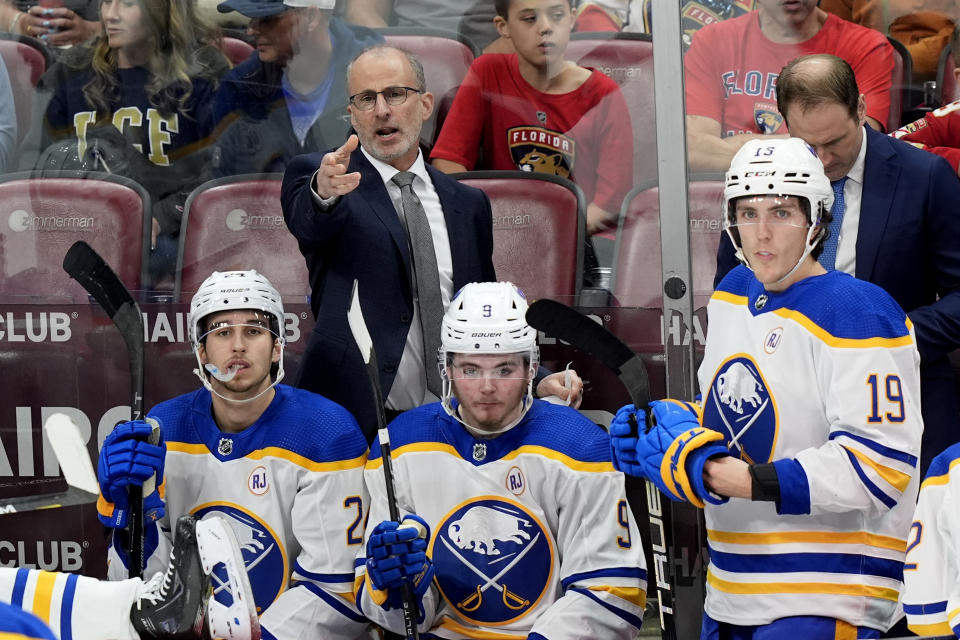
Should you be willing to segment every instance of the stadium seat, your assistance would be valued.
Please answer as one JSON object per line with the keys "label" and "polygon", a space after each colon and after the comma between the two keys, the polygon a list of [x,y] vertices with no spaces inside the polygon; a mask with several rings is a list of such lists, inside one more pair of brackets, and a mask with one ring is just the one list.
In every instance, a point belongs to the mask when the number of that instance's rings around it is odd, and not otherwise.
{"label": "stadium seat", "polygon": [[468,39],[456,33],[436,29],[397,27],[383,27],[376,30],[383,35],[386,44],[412,52],[420,59],[424,67],[427,89],[435,96],[434,111],[430,118],[425,122],[421,131],[421,139],[426,146],[431,146],[440,130],[443,120],[451,105],[457,89],[461,84],[471,64],[479,53],[479,49]]}
{"label": "stadium seat", "polygon": [[[659,192],[655,181],[637,187],[626,197],[621,214],[615,250],[615,268],[613,276],[613,294],[620,306],[629,307],[662,309]],[[724,183],[722,174],[691,175],[688,194],[690,217],[690,242],[694,303],[695,310],[704,307],[712,294],[717,252],[722,226],[721,214]]]}
{"label": "stadium seat", "polygon": [[234,67],[235,66],[245,61],[254,50],[253,46],[244,40],[238,38],[227,36],[222,37],[222,43],[221,47],[223,52]]}
{"label": "stadium seat", "polygon": [[197,187],[187,199],[181,224],[180,243],[174,286],[174,300],[188,300],[207,276],[214,271],[254,268],[266,276],[283,296],[305,296],[309,291],[307,268],[295,239],[285,225],[280,204],[281,174],[248,174],[211,180]]}
{"label": "stadium seat", "polygon": [[890,107],[886,125],[886,132],[893,132],[901,126],[901,116],[905,104],[909,107],[913,107],[912,92],[912,58],[908,50],[900,41],[888,36],[887,39],[893,48],[894,68],[892,74],[892,83],[890,93]]}
{"label": "stadium seat", "polygon": [[66,172],[56,177],[33,178],[27,173],[0,175],[0,293],[29,302],[52,301],[86,303],[89,299],[85,290],[67,276],[61,265],[67,249],[77,240],[84,240],[99,253],[131,291],[141,290],[147,280],[146,273],[150,239],[150,198],[142,187],[130,179],[112,174]]}
{"label": "stadium seat", "polygon": [[955,65],[951,47],[949,44],[942,50],[938,66],[936,83],[939,106],[941,106],[960,99],[960,94],[954,74]]}
{"label": "stadium seat", "polygon": [[583,66],[595,68],[605,73],[619,84],[628,107],[632,123],[634,147],[634,184],[644,183],[657,177],[656,131],[653,80],[653,56],[652,37],[647,34],[608,32],[577,32],[572,34],[565,56]]}
{"label": "stadium seat", "polygon": [[51,64],[51,54],[45,45],[31,37],[0,32],[0,54],[10,78],[18,126],[18,145],[31,127],[33,116],[33,105],[36,87],[40,77]]}
{"label": "stadium seat", "polygon": [[522,289],[529,299],[550,298],[573,305],[579,297],[582,282],[583,254],[586,235],[586,206],[582,191],[570,181],[551,175],[519,171],[476,171],[451,175],[463,183],[483,190],[490,199],[493,213],[494,263],[498,279],[511,281]]}

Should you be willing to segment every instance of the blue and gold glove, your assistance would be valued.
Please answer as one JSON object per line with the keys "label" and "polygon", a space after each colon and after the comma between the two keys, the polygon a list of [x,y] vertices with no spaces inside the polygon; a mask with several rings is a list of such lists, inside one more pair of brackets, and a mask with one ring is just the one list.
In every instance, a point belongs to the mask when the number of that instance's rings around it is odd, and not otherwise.
{"label": "blue and gold glove", "polygon": [[707,501],[718,505],[726,500],[711,495],[702,481],[703,465],[711,456],[728,454],[721,434],[700,426],[700,415],[697,405],[671,400],[662,400],[649,403],[653,426],[646,432],[642,426],[637,433],[631,433],[630,414],[635,415],[638,424],[644,425],[647,417],[645,410],[636,411],[631,404],[620,409],[610,427],[611,444],[615,467],[629,474],[643,477],[653,481],[664,494],[676,501],[688,501],[701,509]]}
{"label": "blue and gold glove", "polygon": [[430,538],[430,529],[426,522],[414,513],[403,517],[400,523],[393,521],[384,521],[376,525],[367,542],[366,572],[372,589],[371,594],[373,600],[386,610],[402,607],[401,586],[405,583],[410,585],[413,592],[419,602],[431,583],[434,573],[434,565],[426,553]]}
{"label": "blue and gold glove", "polygon": [[[97,503],[99,520],[106,526],[113,528],[124,528],[127,524],[129,508],[128,493],[129,486],[142,486],[144,490],[144,520],[148,522],[158,520],[164,515],[165,509],[161,495],[166,447],[160,438],[159,425],[152,417],[145,420],[124,422],[117,425],[104,441],[98,460],[98,478],[101,494]],[[151,438],[157,438],[157,444],[150,444]]]}

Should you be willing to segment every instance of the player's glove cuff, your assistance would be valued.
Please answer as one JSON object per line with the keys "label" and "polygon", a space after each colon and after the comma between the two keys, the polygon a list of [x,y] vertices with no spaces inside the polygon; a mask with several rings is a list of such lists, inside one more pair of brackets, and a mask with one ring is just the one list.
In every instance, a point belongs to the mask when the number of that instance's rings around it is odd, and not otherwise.
{"label": "player's glove cuff", "polygon": [[717,505],[729,502],[729,497],[721,496],[710,491],[703,481],[703,467],[706,461],[716,456],[725,456],[730,454],[723,444],[707,444],[696,449],[688,455],[686,463],[686,473],[695,495],[705,503]]}
{"label": "player's glove cuff", "polygon": [[[687,467],[687,459],[693,451],[712,442],[723,441],[723,436],[718,432],[698,426],[684,431],[672,442],[663,455],[660,467],[661,484],[667,488],[668,496],[675,500],[687,501],[701,509],[705,506],[703,498],[698,495],[691,484]],[[702,463],[699,468],[702,476]]]}

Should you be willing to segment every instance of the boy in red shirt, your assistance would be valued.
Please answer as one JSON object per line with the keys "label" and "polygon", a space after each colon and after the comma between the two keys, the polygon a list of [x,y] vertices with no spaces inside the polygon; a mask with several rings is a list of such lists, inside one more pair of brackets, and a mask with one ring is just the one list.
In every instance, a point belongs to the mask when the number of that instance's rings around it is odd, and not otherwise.
{"label": "boy in red shirt", "polygon": [[[617,84],[600,71],[585,68],[563,59],[575,18],[568,0],[494,0],[497,16],[494,20],[499,33],[513,43],[516,54],[485,54],[474,61],[457,95],[430,157],[435,167],[447,173],[476,169],[507,169],[543,172],[571,179],[581,187],[588,203],[587,226],[591,234],[614,225],[624,196],[632,186],[633,135],[627,106]],[[482,149],[482,163],[477,154]]]}

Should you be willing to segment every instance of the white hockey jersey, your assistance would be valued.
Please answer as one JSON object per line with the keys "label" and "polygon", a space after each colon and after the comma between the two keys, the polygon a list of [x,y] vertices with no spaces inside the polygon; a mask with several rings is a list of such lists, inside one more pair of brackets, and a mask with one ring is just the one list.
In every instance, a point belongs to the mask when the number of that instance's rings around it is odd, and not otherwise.
{"label": "white hockey jersey", "polygon": [[834,617],[854,625],[886,630],[899,617],[898,602],[906,543],[919,482],[916,477],[921,433],[919,359],[911,323],[889,295],[876,286],[836,271],[802,280],[780,293],[767,292],[745,267],[737,267],[723,280],[708,305],[709,335],[699,375],[704,425],[723,434],[731,453],[751,463],[774,463],[782,492],[779,503],[735,499],[705,508],[710,557],[705,611],[716,620],[742,625],[757,625],[788,616],[813,615]]}
{"label": "white hockey jersey", "polygon": [[922,483],[909,541],[904,569],[904,586],[903,606],[910,630],[920,635],[955,635],[960,639],[960,444],[955,444],[936,457],[929,467],[926,479]]}
{"label": "white hockey jersey", "polygon": [[[425,617],[419,628],[438,638],[549,638],[553,640],[593,638],[634,638],[641,624],[646,594],[646,570],[638,529],[626,501],[623,476],[612,467],[607,434],[575,411],[537,400],[518,426],[492,439],[476,439],[436,403],[401,414],[389,427],[400,513],[416,513],[431,526],[429,553],[436,569],[435,579],[423,600]],[[371,504],[366,535],[381,521],[389,519],[379,445],[375,441],[365,473]],[[365,616],[393,631],[403,632],[402,610],[385,610],[374,603],[365,573],[365,553],[357,558],[357,600]]]}
{"label": "white hockey jersey", "polygon": [[[363,486],[363,469],[366,459],[367,444],[353,417],[342,407],[318,395],[277,384],[275,398],[257,422],[238,434],[220,432],[212,418],[210,393],[204,388],[157,405],[149,415],[159,420],[168,451],[165,460],[165,516],[160,525],[159,544],[150,557],[146,576],[165,568],[172,537],[169,523],[188,513],[200,519],[215,513],[225,518],[238,537],[265,638],[319,637],[334,639],[357,638],[369,624],[355,609],[353,594],[353,560],[361,546],[366,495]],[[111,576],[123,577],[125,570],[118,561],[111,561]]]}

